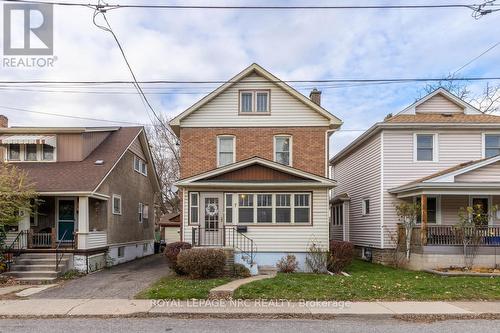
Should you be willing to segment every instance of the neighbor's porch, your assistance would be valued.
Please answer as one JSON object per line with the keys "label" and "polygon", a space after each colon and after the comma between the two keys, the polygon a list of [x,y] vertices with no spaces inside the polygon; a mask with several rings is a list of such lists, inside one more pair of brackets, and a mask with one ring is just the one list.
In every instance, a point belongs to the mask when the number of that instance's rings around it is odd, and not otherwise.
{"label": "neighbor's porch", "polygon": [[6,244],[7,249],[22,251],[52,251],[56,249],[64,249],[65,251],[95,249],[107,246],[107,198],[97,198],[85,196],[40,196],[37,200],[37,209],[31,214],[25,213],[18,225],[12,226],[8,229]]}

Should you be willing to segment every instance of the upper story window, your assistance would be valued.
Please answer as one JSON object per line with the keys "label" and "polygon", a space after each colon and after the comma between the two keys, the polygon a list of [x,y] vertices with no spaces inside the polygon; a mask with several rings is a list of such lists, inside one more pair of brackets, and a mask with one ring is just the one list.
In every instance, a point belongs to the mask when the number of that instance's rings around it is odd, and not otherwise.
{"label": "upper story window", "polygon": [[484,157],[486,158],[498,155],[500,155],[500,134],[486,134],[484,137],[484,148],[485,146]]}
{"label": "upper story window", "polygon": [[135,155],[134,156],[134,170],[144,175],[145,176],[147,176],[147,163],[143,160]]}
{"label": "upper story window", "polygon": [[7,144],[7,152],[6,159],[9,161],[30,162],[45,161],[55,161],[55,147],[45,144],[14,144]]}
{"label": "upper story window", "polygon": [[112,213],[115,215],[121,215],[122,213],[122,200],[121,195],[113,194],[112,197]]}
{"label": "upper story window", "polygon": [[240,98],[239,114],[268,114],[270,111],[270,90],[241,90],[240,93]]}
{"label": "upper story window", "polygon": [[426,162],[424,161],[430,162],[437,161],[437,139],[436,134],[429,134],[415,134],[414,143],[414,160],[421,162],[421,161]]}
{"label": "upper story window", "polygon": [[292,137],[287,135],[279,135],[274,137],[274,161],[285,165],[292,166]]}
{"label": "upper story window", "polygon": [[217,166],[219,167],[227,165],[235,162],[235,136],[217,136]]}

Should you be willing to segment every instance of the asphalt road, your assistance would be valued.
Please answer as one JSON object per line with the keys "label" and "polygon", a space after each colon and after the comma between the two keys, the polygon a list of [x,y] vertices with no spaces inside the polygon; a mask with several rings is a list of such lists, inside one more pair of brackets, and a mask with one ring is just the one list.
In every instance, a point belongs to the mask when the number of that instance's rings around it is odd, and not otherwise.
{"label": "asphalt road", "polygon": [[204,332],[225,333],[223,332],[254,333],[258,332],[287,333],[297,332],[304,333],[312,332],[367,333],[422,333],[441,333],[448,332],[459,333],[482,332],[495,333],[500,332],[500,320],[492,321],[483,320],[465,321],[446,321],[430,323],[414,323],[392,320],[374,319],[370,320],[362,319],[340,319],[331,321],[313,320],[224,320],[205,319],[185,320],[164,318],[132,319],[121,318],[109,319],[82,318],[84,319],[60,319],[0,320],[0,333],[37,332],[65,333],[114,332],[145,332],[149,333],[162,332],[184,332],[189,333]]}
{"label": "asphalt road", "polygon": [[55,287],[31,296],[30,298],[76,299],[95,298],[132,298],[138,293],[160,278],[169,274],[169,269],[165,257],[160,254],[136,260],[96,272],[76,279],[63,282],[60,286]]}

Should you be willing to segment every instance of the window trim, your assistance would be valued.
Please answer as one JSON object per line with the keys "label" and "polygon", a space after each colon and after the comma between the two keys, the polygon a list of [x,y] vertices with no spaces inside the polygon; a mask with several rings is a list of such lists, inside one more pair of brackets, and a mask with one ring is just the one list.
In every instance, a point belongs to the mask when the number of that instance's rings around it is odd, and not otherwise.
{"label": "window trim", "polygon": [[[238,115],[249,115],[253,116],[258,115],[270,115],[271,111],[271,89],[242,89],[238,91]],[[242,111],[241,105],[242,99],[242,93],[252,93],[252,109],[250,112],[246,111],[246,112]],[[267,93],[267,112],[257,111],[257,93]]]}
{"label": "window trim", "polygon": [[[112,194],[112,214],[115,215],[122,215],[122,199],[121,195],[116,194]],[[115,198],[119,199],[119,212],[115,212]]]}
{"label": "window trim", "polygon": [[[413,134],[413,162],[416,163],[434,163],[439,162],[439,151],[438,153],[439,145],[439,137],[438,133],[432,132],[417,132]],[[425,135],[432,136],[433,138],[433,159],[430,161],[422,161],[418,160],[418,136],[421,135]]]}
{"label": "window trim", "polygon": [[[147,177],[147,171],[148,167],[146,161],[134,154],[133,167],[134,170],[142,175]],[[136,161],[139,161],[139,165],[138,170],[136,167]],[[142,172],[142,168],[143,164],[145,167],[145,172]]]}
{"label": "window trim", "polygon": [[292,167],[293,165],[293,136],[289,134],[277,134],[273,136],[273,161],[277,163],[280,163],[277,161],[276,154],[277,154],[276,145],[277,138],[283,137],[287,137],[289,140],[289,164],[284,166],[288,166]]}
{"label": "window trim", "polygon": [[[198,192],[188,192],[188,225],[199,225],[200,223],[200,193]],[[197,222],[193,222],[192,219],[191,208],[197,208],[198,214],[198,220]],[[192,205],[192,201],[191,196],[193,194],[197,196],[197,205],[195,206]]]}
{"label": "window trim", "polygon": [[[216,148],[217,154],[217,167],[220,167],[232,164],[236,162],[236,135],[224,134],[222,135],[217,135],[217,139],[216,137],[217,143],[217,150]],[[232,162],[228,164],[222,165],[220,163],[220,152],[221,154],[220,147],[220,139],[223,138],[232,138],[233,145],[232,149],[233,148],[232,154],[233,154]]]}
{"label": "window trim", "polygon": [[[313,192],[307,191],[277,192],[267,192],[233,192],[236,196],[237,200],[234,207],[236,213],[233,213],[234,218],[233,224],[237,225],[252,226],[307,226],[309,227],[313,225],[313,211],[314,207],[313,202]],[[272,194],[272,222],[257,222],[257,194]],[[248,222],[239,223],[239,195],[241,194],[254,195],[253,206],[252,205],[254,211],[253,222]],[[295,194],[307,194],[309,197],[309,222],[295,222]],[[291,222],[276,222],[276,209],[282,206],[277,206],[276,196],[281,194],[290,195],[290,206],[286,206],[291,210],[290,214]],[[306,208],[301,206],[300,206],[300,208]]]}
{"label": "window trim", "polygon": [[26,144],[15,144],[20,146],[19,153],[19,159],[10,159],[10,152],[12,144],[6,144],[6,149],[4,149],[5,152],[4,157],[4,161],[6,162],[21,163],[19,162],[26,163],[50,163],[57,162],[57,146],[52,148],[54,149],[53,154],[53,159],[49,160],[43,158],[43,144],[36,144],[36,160],[26,160]]}
{"label": "window trim", "polygon": [[500,132],[482,132],[482,149],[481,154],[483,159],[486,158],[486,137],[487,135],[491,135],[500,136]]}
{"label": "window trim", "polygon": [[[236,197],[235,193],[229,192],[224,192],[223,195],[224,201],[223,199],[224,205],[224,211],[223,215],[224,219],[224,224],[231,225],[232,225],[236,224],[235,215],[235,206],[237,206],[235,202],[235,196],[237,200],[237,195]],[[228,222],[227,219],[227,209],[231,209],[231,221],[233,222]],[[232,205],[228,207],[227,201],[227,197],[231,195]]]}
{"label": "window trim", "polygon": [[[371,213],[372,209],[370,201],[371,201],[369,197],[365,197],[367,198],[363,198],[361,204],[362,212],[361,210],[362,216],[369,216]],[[368,200],[368,205],[366,205],[366,203]],[[367,208],[368,206],[368,211],[367,211],[366,207]]]}

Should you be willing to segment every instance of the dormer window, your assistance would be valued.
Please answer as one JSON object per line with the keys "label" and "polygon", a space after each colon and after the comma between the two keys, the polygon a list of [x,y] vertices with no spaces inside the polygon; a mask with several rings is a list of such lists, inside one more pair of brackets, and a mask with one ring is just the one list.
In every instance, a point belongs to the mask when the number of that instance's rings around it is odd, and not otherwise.
{"label": "dormer window", "polygon": [[43,144],[42,147],[42,159],[45,161],[53,161],[54,159],[54,147],[51,146],[46,144]]}
{"label": "dormer window", "polygon": [[21,148],[20,144],[10,144],[8,147],[8,160],[13,161],[19,161],[21,156],[20,153]]}
{"label": "dormer window", "polygon": [[241,90],[239,101],[240,99],[239,114],[270,114],[270,90]]}
{"label": "dormer window", "polygon": [[56,152],[55,148],[51,145],[45,144],[34,144],[31,143],[27,144],[11,143],[7,145],[7,151],[6,158],[8,161],[19,162],[51,162],[55,161],[56,157]]}
{"label": "dormer window", "polygon": [[25,145],[25,161],[37,161],[37,145],[35,144],[29,144]]}

